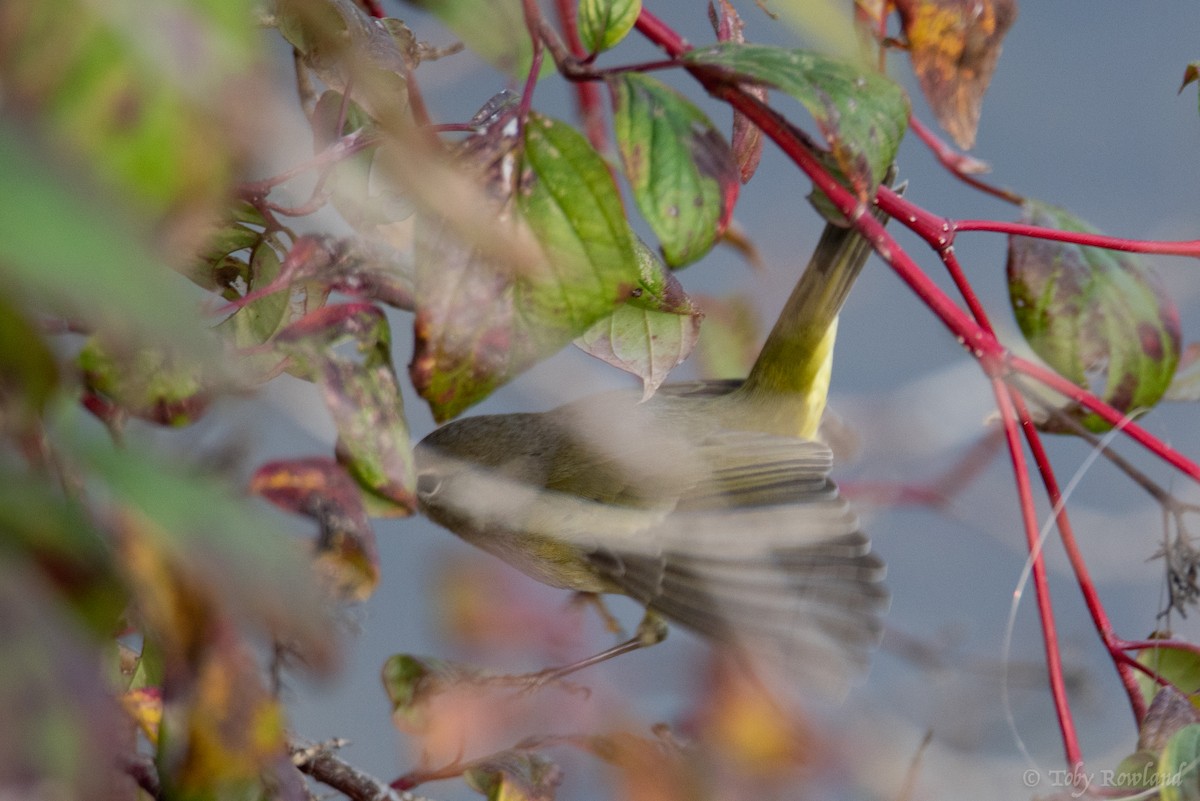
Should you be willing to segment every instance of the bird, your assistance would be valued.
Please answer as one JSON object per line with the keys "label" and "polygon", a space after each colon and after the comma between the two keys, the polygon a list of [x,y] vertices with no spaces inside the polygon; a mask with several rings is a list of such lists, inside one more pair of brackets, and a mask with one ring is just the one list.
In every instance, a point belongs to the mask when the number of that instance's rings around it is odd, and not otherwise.
{"label": "bird", "polygon": [[830,696],[843,695],[854,677],[864,674],[890,598],[883,582],[885,570],[853,510],[830,477],[834,455],[818,435],[828,392],[838,314],[872,247],[852,227],[830,221],[745,380],[692,381],[665,385],[646,401],[640,391],[617,390],[585,397],[547,411],[469,416],[430,432],[415,448],[418,506],[429,519],[544,584],[594,596],[617,594],[631,597],[647,610],[633,637],[587,659],[539,672],[539,681],[557,678],[613,656],[657,643],[666,636],[668,620],[691,630],[748,663]]}

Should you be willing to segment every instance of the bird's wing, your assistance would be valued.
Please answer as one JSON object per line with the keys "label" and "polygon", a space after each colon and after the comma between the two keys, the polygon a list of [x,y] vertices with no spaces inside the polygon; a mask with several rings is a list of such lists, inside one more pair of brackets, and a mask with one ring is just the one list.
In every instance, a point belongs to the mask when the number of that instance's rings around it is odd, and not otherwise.
{"label": "bird's wing", "polygon": [[828,477],[831,461],[827,447],[810,441],[743,432],[720,432],[699,443],[693,456],[708,465],[707,476],[681,497],[675,509],[632,536],[612,539],[598,537],[584,547],[593,566],[624,592],[676,622],[832,693],[840,692],[850,678],[864,670],[871,647],[878,642],[887,594],[881,583],[884,571],[855,515]]}

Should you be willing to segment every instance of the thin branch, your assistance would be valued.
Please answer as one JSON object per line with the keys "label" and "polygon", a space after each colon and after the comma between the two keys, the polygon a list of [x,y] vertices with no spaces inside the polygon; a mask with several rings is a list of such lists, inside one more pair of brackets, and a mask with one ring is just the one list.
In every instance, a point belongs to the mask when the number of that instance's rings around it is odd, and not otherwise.
{"label": "thin branch", "polygon": [[336,754],[336,750],[343,745],[344,741],[333,741],[332,743],[303,746],[295,744],[288,746],[293,763],[300,771],[321,783],[338,791],[353,801],[425,801],[425,799],[408,792],[401,792],[389,787],[387,783],[349,764]]}
{"label": "thin branch", "polygon": [[973,231],[1001,233],[1102,248],[1119,251],[1200,258],[1200,240],[1160,241],[1129,239],[1098,234],[1041,227],[1027,224],[992,220],[958,220],[950,223],[955,232]]}
{"label": "thin branch", "polygon": [[[1021,419],[1027,421],[1024,427],[1025,437],[1040,473],[1055,516],[1056,527],[1094,626],[1114,661],[1114,665],[1126,690],[1135,720],[1139,726],[1146,713],[1145,703],[1130,665],[1117,657],[1121,650],[1111,622],[1102,603],[1074,534],[1073,527],[1069,519],[1062,494],[1040,436],[1032,423],[1027,405],[1019,391],[1013,391],[1013,400]],[[1098,443],[1102,454],[1110,450]]]}
{"label": "thin branch", "polygon": [[1010,190],[993,186],[975,177],[978,173],[986,172],[988,168],[986,164],[968,155],[955,150],[944,142],[918,119],[915,115],[910,114],[909,119],[910,128],[929,148],[937,160],[958,179],[978,190],[1008,202],[1019,205],[1024,202],[1024,198]]}
{"label": "thin branch", "polygon": [[[607,132],[599,88],[592,82],[574,81],[577,112],[583,123],[587,137],[597,152],[604,153],[607,149]],[[580,38],[576,16],[576,2],[572,0],[555,0],[555,8],[571,54],[577,59],[582,61],[589,56]]]}
{"label": "thin branch", "polygon": [[1043,555],[1037,513],[1034,504],[1027,464],[1018,425],[1024,427],[1031,424],[1027,416],[1020,413],[1015,402],[1015,391],[1006,384],[1001,376],[995,374],[992,378],[993,392],[1002,421],[1012,463],[1031,563],[1031,572],[1046,657],[1049,686],[1062,736],[1067,763],[1073,774],[1082,769],[1083,760],[1067,694],[1052,605]]}

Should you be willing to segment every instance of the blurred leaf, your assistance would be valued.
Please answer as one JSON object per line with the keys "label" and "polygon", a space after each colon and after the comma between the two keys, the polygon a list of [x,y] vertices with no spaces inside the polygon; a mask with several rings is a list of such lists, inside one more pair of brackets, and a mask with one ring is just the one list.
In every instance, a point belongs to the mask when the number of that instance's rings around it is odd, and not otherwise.
{"label": "blurred leaf", "polygon": [[102,408],[116,407],[116,410],[144,420],[169,426],[185,426],[197,420],[208,408],[212,390],[194,363],[180,360],[168,352],[148,347],[131,352],[123,349],[114,353],[97,338],[91,338],[76,357],[86,392],[99,396],[104,402]]}
{"label": "blurred leaf", "polygon": [[[731,149],[738,167],[741,183],[747,183],[756,171],[761,158],[763,143],[762,131],[741,112],[734,109],[731,142]],[[716,6],[709,0],[709,17],[719,41],[726,42],[745,43],[744,23],[729,0],[717,0]],[[746,84],[739,87],[746,93],[762,102],[767,102],[767,91],[762,85]]]}
{"label": "blurred leaf", "polygon": [[0,294],[0,430],[8,429],[10,433],[24,433],[39,417],[59,384],[59,371],[55,357],[37,329],[13,303],[10,297]]}
{"label": "blurred leaf", "polygon": [[703,315],[686,294],[676,278],[644,243],[634,240],[643,279],[635,297],[587,330],[575,343],[584,351],[643,379],[644,399],[651,397],[673,368],[689,355],[697,340]]}
{"label": "blurred leaf", "polygon": [[128,690],[119,697],[120,702],[125,711],[153,746],[158,745],[163,715],[163,702],[160,687],[141,687]]}
{"label": "blurred leaf", "polygon": [[[417,507],[413,490],[415,479],[409,435],[401,394],[391,360],[390,331],[384,311],[368,303],[352,303],[321,308],[290,325],[276,337],[276,346],[293,357],[319,386],[338,431],[337,456],[364,490],[387,502],[390,515],[408,515]],[[356,353],[350,357],[340,355],[336,348],[343,343],[353,343]]]}
{"label": "blurred leaf", "polygon": [[114,336],[137,336],[194,356],[213,352],[211,340],[197,334],[205,327],[193,305],[186,301],[176,278],[149,249],[150,232],[113,213],[112,204],[80,188],[80,180],[47,168],[46,154],[0,125],[0,174],[4,175],[4,192],[0,193],[0,276],[35,302],[86,327],[107,331]]}
{"label": "blurred leaf", "polygon": [[80,801],[129,797],[128,779],[119,770],[120,759],[134,746],[132,723],[122,714],[101,674],[99,641],[77,625],[62,609],[55,591],[46,586],[35,569],[10,553],[0,552],[0,637],[0,706],[4,711],[4,725],[0,726],[0,785],[14,798],[42,798],[52,786],[54,798]]}
{"label": "blurred leaf", "polygon": [[1191,83],[1200,81],[1200,61],[1193,61],[1186,67],[1182,82],[1178,91],[1182,92],[1185,87]]}
{"label": "blurred leaf", "polygon": [[[413,207],[407,200],[390,189],[384,179],[373,169],[379,145],[363,149],[349,157],[336,162],[326,175],[324,189],[330,196],[330,201],[350,226],[361,233],[370,234],[377,226],[393,224],[412,215]],[[311,121],[313,129],[315,150],[319,154],[344,136],[354,134],[365,137],[378,135],[376,124],[356,102],[346,100],[340,92],[328,89],[318,99]],[[337,130],[338,119],[344,116],[342,130]]]}
{"label": "blurred leaf", "polygon": [[[1154,273],[1130,254],[1042,239],[1010,237],[1007,268],[1010,298],[1019,327],[1035,353],[1065,377],[1090,390],[1123,413],[1137,414],[1154,406],[1170,385],[1179,358],[1181,337],[1178,312],[1173,302],[1165,295]],[[1023,223],[1072,231],[1095,232],[1090,226],[1061,209],[1031,201],[1023,207]],[[1096,415],[1072,407],[1067,411],[1094,432],[1111,427]]]}
{"label": "blurred leaf", "polygon": [[1193,801],[1200,796],[1200,724],[1192,724],[1176,732],[1169,740],[1159,756],[1157,763],[1157,776],[1154,784],[1158,789],[1158,796],[1161,801]]}
{"label": "blurred leaf", "polygon": [[18,558],[31,560],[25,572],[41,574],[47,588],[53,590],[64,607],[77,615],[77,621],[100,637],[112,637],[117,631],[120,618],[128,601],[103,532],[98,531],[87,510],[52,487],[40,476],[6,469],[0,471],[0,558]]}
{"label": "blurred leaf", "polygon": [[491,801],[552,801],[556,796],[556,789],[562,780],[562,773],[556,764],[538,754],[516,749],[497,753],[471,763],[464,772],[463,777],[467,784]]}
{"label": "blurred leaf", "polygon": [[730,662],[718,666],[705,698],[706,704],[699,712],[697,724],[703,738],[715,752],[739,766],[739,773],[763,777],[784,775],[803,762],[813,751],[813,735],[806,728],[800,718],[778,703],[765,688]]}
{"label": "blurred leaf", "polygon": [[1157,752],[1139,750],[1123,759],[1117,766],[1111,780],[1105,783],[1110,786],[1121,788],[1122,793],[1134,794],[1141,790],[1152,790],[1156,785],[1157,781],[1158,759]]}
{"label": "blurred leaf", "polygon": [[611,48],[624,38],[634,26],[641,9],[641,0],[579,0],[577,20],[580,38],[590,53],[597,53]]}
{"label": "blurred leaf", "polygon": [[[706,797],[710,791],[711,762],[702,766],[688,756],[670,736],[669,732],[663,737],[651,738],[624,731],[616,731],[608,734],[570,737],[571,744],[618,769],[615,797],[634,799],[660,799],[664,801],[677,801]],[[711,758],[712,754],[703,754],[702,758]]]}
{"label": "blurred leaf", "polygon": [[118,558],[138,600],[136,606],[164,650],[164,661],[179,660],[211,636],[204,628],[211,620],[232,619],[296,650],[314,670],[330,666],[335,652],[327,606],[299,549],[273,519],[253,509],[226,482],[167,462],[132,445],[119,449],[80,434],[68,420],[56,428],[56,438],[104,488],[103,496],[118,529]]}
{"label": "blurred leaf", "polygon": [[1163,396],[1163,400],[1174,401],[1187,401],[1191,402],[1200,401],[1200,343],[1190,343],[1184,348],[1171,383]]}
{"label": "blurred leaf", "polygon": [[[523,78],[528,74],[532,61],[532,48],[521,5],[521,0],[407,0],[408,4],[433,14],[477,55],[499,70],[513,77]],[[540,76],[554,70],[553,62],[548,57],[543,63]]]}
{"label": "blurred leaf", "polygon": [[356,98],[376,120],[396,119],[407,107],[407,75],[412,59],[403,37],[398,37],[366,13],[352,0],[275,0],[275,17],[280,33],[300,53],[303,63],[331,89],[344,93],[352,83]]}
{"label": "blurred leaf", "polygon": [[[514,231],[527,230],[537,242],[531,249],[532,263],[497,262],[484,248],[463,244],[445,221],[420,219],[417,238],[415,349],[410,371],[414,386],[428,400],[438,422],[451,418],[539,360],[555,352],[612,311],[641,281],[631,232],[623,214],[619,195],[603,159],[569,126],[532,113],[525,129],[520,163],[505,162],[512,154],[491,144],[477,154],[503,219],[513,219]],[[520,190],[503,179],[507,175],[521,181]],[[502,119],[496,123],[504,130],[509,124]]]}
{"label": "blurred leaf", "polygon": [[923,93],[943,129],[950,133],[959,148],[969,149],[974,145],[983,99],[1000,55],[1002,40],[1017,16],[1016,0],[897,0],[896,5],[908,43],[912,63]]}
{"label": "blurred leaf", "polygon": [[703,297],[700,303],[705,315],[704,325],[696,347],[698,370],[702,378],[720,379],[745,378],[761,347],[760,322],[757,312],[751,300],[742,294],[726,298]]}
{"label": "blurred leaf", "polygon": [[427,657],[420,657],[407,654],[395,654],[388,658],[383,665],[381,676],[384,689],[391,703],[393,718],[397,726],[412,732],[423,731],[430,721],[427,715],[429,702],[436,695],[460,683],[480,681],[482,674],[478,671],[458,663]]}
{"label": "blurred leaf", "polygon": [[778,88],[800,101],[816,121],[843,175],[848,176],[851,188],[863,199],[870,197],[892,163],[907,126],[908,102],[904,91],[890,79],[870,69],[810,52],[759,45],[729,42],[690,51],[682,58],[691,63],[730,70],[734,79],[759,83]]}
{"label": "blurred leaf", "polygon": [[[10,108],[34,113],[54,141],[82,157],[103,181],[124,190],[120,196],[154,217],[166,216],[177,233],[207,216],[226,195],[245,146],[236,139],[239,115],[249,112],[249,71],[259,54],[258,36],[247,0],[211,2],[117,0],[100,4],[76,0],[52,3],[18,0],[0,6],[0,76]],[[170,36],[147,36],[146,31],[170,31]]]}
{"label": "blurred leaf", "polygon": [[168,797],[186,799],[249,799],[261,797],[261,777],[271,765],[287,753],[282,705],[266,691],[261,671],[244,643],[236,639],[218,636],[188,687],[188,692],[172,695],[164,705],[158,759],[159,771]]}
{"label": "blurred leaf", "polygon": [[318,568],[324,573],[339,596],[353,601],[365,601],[371,594],[379,581],[379,567],[374,535],[358,487],[343,467],[331,459],[315,458],[276,461],[265,464],[256,471],[250,483],[251,490],[284,510],[313,518],[321,529],[314,548]]}
{"label": "blurred leaf", "polygon": [[1173,735],[1183,727],[1200,722],[1200,712],[1185,695],[1173,686],[1159,686],[1139,727],[1138,750],[1159,754]]}
{"label": "blurred leaf", "polygon": [[728,145],[704,113],[679,93],[654,78],[636,73],[623,73],[608,79],[614,96],[614,129],[624,168],[639,207],[660,241],[667,263],[676,268],[706,255],[729,222],[738,193],[737,169]]}
{"label": "blurred leaf", "polygon": [[852,58],[857,55],[855,31],[845,5],[837,0],[772,0],[768,7],[774,12],[774,16],[783,19],[804,39],[815,43],[821,51],[840,57]]}

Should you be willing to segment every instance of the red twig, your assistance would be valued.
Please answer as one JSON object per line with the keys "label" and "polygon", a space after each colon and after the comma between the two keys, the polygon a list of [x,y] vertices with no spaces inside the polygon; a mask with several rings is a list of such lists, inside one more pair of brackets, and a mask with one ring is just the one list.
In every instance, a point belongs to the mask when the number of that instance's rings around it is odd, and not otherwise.
{"label": "red twig", "polygon": [[[863,214],[864,204],[832,178],[820,165],[801,135],[771,109],[703,70],[691,69],[707,90],[748,116],[788,155],[873,244],[883,259],[973,355],[993,381],[997,404],[1002,416],[1021,501],[1022,514],[1033,558],[1033,579],[1038,601],[1051,686],[1069,765],[1079,771],[1082,758],[1067,699],[1052,609],[1038,543],[1038,529],[1024,452],[1021,446],[1017,422],[1024,428],[1046,488],[1055,505],[1058,527],[1095,625],[1114,658],[1137,717],[1144,715],[1144,705],[1121,641],[1116,638],[1090,578],[1067,517],[1061,510],[1061,493],[1022,398],[1003,379],[1011,370],[1030,376],[1094,412],[1194,480],[1200,481],[1200,466],[1152,436],[1103,401],[1051,371],[1012,355],[996,338],[953,253],[954,234],[963,230],[986,230],[1027,235],[1126,250],[1200,256],[1200,242],[1152,243],[986,221],[967,221],[956,224],[922,210],[882,186],[877,195],[878,204],[924,238],[939,253],[963,293],[971,314],[965,312],[938,288],[870,215]],[[674,58],[688,51],[689,44],[651,13],[643,10],[636,27]],[[994,195],[1018,202],[1019,196],[963,178]]]}
{"label": "red twig", "polygon": [[1097,247],[1113,250],[1200,258],[1200,240],[1162,241],[1136,240],[1083,232],[1046,228],[1027,224],[992,220],[961,220],[949,222],[954,232],[972,231],[995,232]]}
{"label": "red twig", "polygon": [[910,114],[909,123],[912,130],[929,148],[939,162],[956,177],[971,186],[987,194],[1018,205],[1024,202],[1024,198],[1012,191],[993,186],[974,176],[989,169],[986,164],[968,155],[955,150],[944,142],[921,122],[915,115]]}
{"label": "red twig", "polygon": [[1042,632],[1050,689],[1062,735],[1067,764],[1073,772],[1080,771],[1083,761],[1067,695],[1052,605],[1041,546],[1040,529],[1019,428],[1032,429],[1032,423],[1027,414],[1018,410],[1016,390],[1008,386],[1001,374],[993,373],[991,377],[995,399],[1003,424],[1006,439],[1013,465],[1013,472],[1017,487],[1022,518],[1031,560],[1031,574]]}
{"label": "red twig", "polygon": [[[1140,724],[1146,712],[1145,702],[1129,662],[1123,658],[1123,644],[1116,636],[1110,620],[1103,606],[1074,534],[1059,485],[1038,432],[1033,425],[1027,423],[1024,427],[1026,440],[1043,481],[1053,512],[1060,539],[1097,632],[1114,661],[1114,665],[1126,690],[1136,722]],[[1026,403],[1020,393],[1014,389],[1012,397],[1017,411],[1023,421],[1031,420]]]}
{"label": "red twig", "polygon": [[[603,154],[607,148],[607,132],[599,88],[594,82],[586,81],[573,81],[578,114],[583,122],[586,135],[594,148]],[[589,54],[584,47],[579,35],[576,17],[576,3],[572,0],[555,0],[555,8],[569,48],[572,55],[581,60],[586,59]]]}

